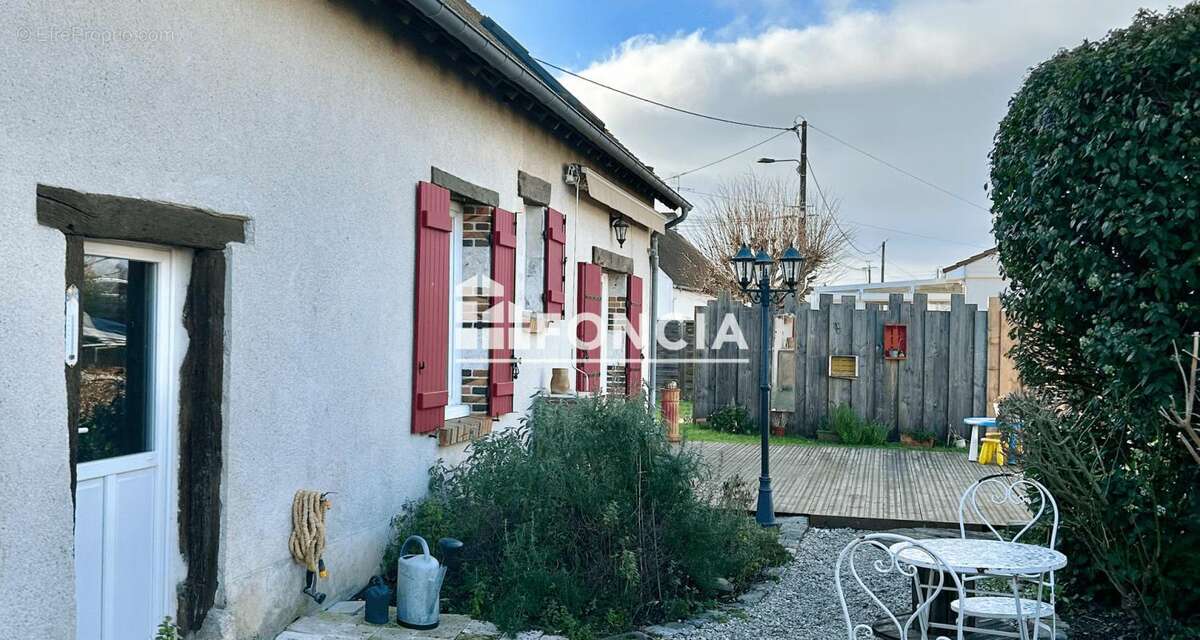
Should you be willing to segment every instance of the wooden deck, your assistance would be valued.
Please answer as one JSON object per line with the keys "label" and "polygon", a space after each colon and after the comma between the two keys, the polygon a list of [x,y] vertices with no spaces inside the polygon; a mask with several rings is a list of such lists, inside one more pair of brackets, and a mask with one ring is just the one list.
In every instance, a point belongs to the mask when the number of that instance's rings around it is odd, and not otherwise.
{"label": "wooden deck", "polygon": [[[958,504],[962,492],[979,478],[998,472],[998,468],[969,462],[964,453],[910,449],[857,448],[829,446],[773,445],[770,458],[774,505],[778,514],[807,515],[814,526],[883,529],[913,527],[958,527]],[[698,449],[716,473],[722,476],[740,475],[756,489],[760,462],[759,445],[694,442],[683,445]],[[1027,521],[1028,515],[1017,505],[982,505],[989,521],[997,527]],[[967,524],[983,526],[973,513],[968,513]],[[981,490],[980,503],[987,502]]]}

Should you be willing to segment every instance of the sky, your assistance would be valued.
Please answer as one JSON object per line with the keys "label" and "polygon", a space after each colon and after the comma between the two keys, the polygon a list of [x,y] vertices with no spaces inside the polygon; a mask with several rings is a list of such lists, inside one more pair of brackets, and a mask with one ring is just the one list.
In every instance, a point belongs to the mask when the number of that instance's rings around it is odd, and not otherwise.
{"label": "sky", "polygon": [[[1158,0],[689,0],[551,2],[544,0],[472,0],[523,43],[533,55],[603,83],[681,108],[749,122],[789,127],[798,116],[809,121],[809,201],[830,201],[851,241],[835,268],[818,282],[863,282],[868,264],[877,280],[881,243],[887,241],[887,280],[929,278],[941,267],[993,246],[987,190],[988,156],[997,125],[1029,69],[1055,53],[1128,24],[1139,7],[1166,9]],[[642,103],[560,73],[554,72],[638,157],[664,177],[691,170],[769,138],[774,132],[701,120]],[[794,164],[754,164],[756,157],[798,158],[799,145],[795,135],[787,134],[714,166],[668,181],[697,207],[682,230],[695,235],[718,184],[751,172],[767,178],[794,171]]]}

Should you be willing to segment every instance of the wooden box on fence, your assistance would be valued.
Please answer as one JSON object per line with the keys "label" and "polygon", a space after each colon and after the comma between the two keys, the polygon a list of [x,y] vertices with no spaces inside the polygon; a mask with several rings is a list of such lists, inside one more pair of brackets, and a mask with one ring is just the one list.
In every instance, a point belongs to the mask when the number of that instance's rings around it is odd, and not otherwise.
{"label": "wooden box on fence", "polygon": [[907,358],[908,345],[907,342],[907,326],[900,324],[885,324],[883,335],[883,355],[885,360],[901,360]]}
{"label": "wooden box on fence", "polygon": [[857,356],[851,355],[830,355],[828,363],[828,374],[830,377],[850,379],[855,379],[859,377],[859,361]]}

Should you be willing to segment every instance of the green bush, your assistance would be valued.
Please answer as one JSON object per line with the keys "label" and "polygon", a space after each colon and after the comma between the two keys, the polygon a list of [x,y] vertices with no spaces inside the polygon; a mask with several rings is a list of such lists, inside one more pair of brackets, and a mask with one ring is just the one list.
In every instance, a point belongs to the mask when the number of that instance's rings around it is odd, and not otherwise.
{"label": "green bush", "polygon": [[886,444],[888,437],[889,429],[885,426],[873,423],[863,424],[860,434],[860,443],[865,445],[878,446]]}
{"label": "green bush", "polygon": [[859,444],[862,436],[861,420],[848,404],[838,404],[830,413],[828,420],[828,430],[833,431],[841,442],[847,444]]}
{"label": "green bush", "polygon": [[740,434],[753,434],[758,432],[758,426],[752,419],[746,408],[740,405],[728,405],[713,412],[708,418],[707,425],[713,431]]}
{"label": "green bush", "polygon": [[449,574],[444,591],[451,609],[488,619],[509,633],[533,627],[578,638],[626,631],[631,627],[685,614],[716,595],[721,577],[740,585],[788,557],[772,532],[758,527],[745,511],[751,498],[743,482],[715,483],[694,453],[668,446],[660,426],[641,400],[584,400],[566,405],[537,402],[523,426],[503,431],[475,444],[466,463],[456,469],[432,468],[429,496],[408,506],[393,522],[395,537],[383,560],[386,572],[394,566],[399,544],[413,532],[431,539],[451,535],[465,542],[462,569]]}
{"label": "green bush", "polygon": [[1037,395],[1007,406],[1022,421],[1028,471],[1059,494],[1063,513],[1063,542],[1072,560],[1064,573],[1079,585],[1096,585],[1096,598],[1115,597],[1150,621],[1180,621],[1200,609],[1200,502],[1197,470],[1162,422],[1159,411],[1179,389],[1171,344],[1200,328],[1200,219],[1200,99],[1200,3],[1161,14],[1140,11],[1130,27],[1058,54],[1031,71],[996,133],[991,172],[994,230],[1009,291],[1003,298],[1017,341],[1012,353],[1022,379]]}
{"label": "green bush", "polygon": [[837,434],[839,441],[845,444],[856,445],[869,445],[876,446],[886,444],[889,430],[886,426],[866,422],[854,412],[850,406],[844,403],[836,406],[831,412],[828,418],[828,430],[832,431]]}

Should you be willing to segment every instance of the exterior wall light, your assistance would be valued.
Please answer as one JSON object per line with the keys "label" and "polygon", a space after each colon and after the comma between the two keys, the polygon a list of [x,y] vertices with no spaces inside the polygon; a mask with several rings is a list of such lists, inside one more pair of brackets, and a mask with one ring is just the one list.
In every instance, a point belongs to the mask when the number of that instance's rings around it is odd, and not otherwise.
{"label": "exterior wall light", "polygon": [[629,226],[622,216],[613,216],[610,223],[615,233],[619,246],[623,247],[625,240],[626,242]]}

